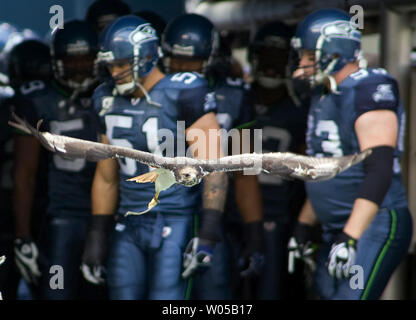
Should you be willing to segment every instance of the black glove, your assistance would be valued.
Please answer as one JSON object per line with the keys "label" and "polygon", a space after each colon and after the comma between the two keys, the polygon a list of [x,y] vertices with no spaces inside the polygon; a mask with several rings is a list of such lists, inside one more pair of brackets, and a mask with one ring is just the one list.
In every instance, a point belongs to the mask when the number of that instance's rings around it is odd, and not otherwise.
{"label": "black glove", "polygon": [[104,262],[108,248],[108,236],[112,226],[113,219],[113,215],[93,215],[92,217],[90,230],[87,236],[83,255],[81,268],[84,278],[88,281],[94,284],[103,284],[105,281],[105,271]]}
{"label": "black glove", "polygon": [[329,274],[337,279],[350,278],[350,269],[354,264],[356,255],[357,247],[357,240],[353,238],[344,232],[337,235],[332,245],[330,253],[329,253],[327,265]]}
{"label": "black glove", "polygon": [[243,278],[247,278],[257,276],[262,272],[264,264],[264,257],[263,248],[264,244],[263,225],[263,221],[257,221],[244,224],[245,247],[242,255],[239,259],[238,264],[240,271],[240,276]]}
{"label": "black glove", "polygon": [[35,243],[30,236],[23,238],[16,238],[14,242],[14,246],[15,262],[21,274],[27,283],[37,285],[41,276],[41,273],[39,269],[39,254],[38,249]]}
{"label": "black glove", "polygon": [[294,229],[293,236],[290,238],[288,246],[289,253],[288,268],[288,272],[292,275],[295,271],[295,264],[297,259],[302,260],[313,272],[316,268],[316,264],[313,258],[313,255],[316,249],[313,245],[312,239],[313,231],[313,226],[303,223],[297,222]]}

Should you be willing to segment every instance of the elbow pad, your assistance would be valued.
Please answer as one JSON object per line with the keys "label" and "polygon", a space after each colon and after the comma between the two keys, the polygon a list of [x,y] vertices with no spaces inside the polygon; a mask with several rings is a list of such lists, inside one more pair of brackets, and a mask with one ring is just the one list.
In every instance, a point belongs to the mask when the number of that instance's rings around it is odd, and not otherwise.
{"label": "elbow pad", "polygon": [[363,161],[365,176],[364,180],[360,187],[358,194],[358,198],[363,198],[373,202],[380,206],[391,184],[393,175],[393,164],[394,148],[390,146],[378,146],[373,148],[370,156]]}

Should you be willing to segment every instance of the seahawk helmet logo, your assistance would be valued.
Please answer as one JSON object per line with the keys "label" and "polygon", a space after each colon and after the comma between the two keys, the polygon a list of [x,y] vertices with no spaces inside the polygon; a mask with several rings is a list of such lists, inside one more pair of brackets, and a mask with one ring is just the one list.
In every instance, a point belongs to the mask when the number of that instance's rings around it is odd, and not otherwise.
{"label": "seahawk helmet logo", "polygon": [[395,99],[395,97],[392,90],[391,84],[381,84],[377,86],[376,92],[372,94],[373,99],[375,102],[384,101],[394,101]]}
{"label": "seahawk helmet logo", "polygon": [[140,25],[135,29],[135,30],[130,33],[129,38],[130,43],[134,45],[137,45],[146,41],[153,40],[158,40],[155,29],[153,29],[151,25],[148,23]]}
{"label": "seahawk helmet logo", "polygon": [[361,41],[361,32],[357,29],[355,25],[349,21],[342,20],[340,21],[336,21],[328,23],[322,26],[320,32],[325,38],[329,40],[332,38],[339,38],[353,40],[357,41]]}

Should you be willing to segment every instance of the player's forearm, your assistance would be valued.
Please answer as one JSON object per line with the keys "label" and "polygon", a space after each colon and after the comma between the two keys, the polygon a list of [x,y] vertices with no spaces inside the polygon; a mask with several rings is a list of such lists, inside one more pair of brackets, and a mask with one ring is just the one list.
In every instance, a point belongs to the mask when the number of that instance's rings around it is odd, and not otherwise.
{"label": "player's forearm", "polygon": [[261,194],[260,187],[258,181],[258,177],[255,175],[245,175],[241,172],[237,172],[234,174],[235,188],[235,196],[237,205],[244,222],[248,223],[257,221],[261,221],[263,219]]}
{"label": "player's forearm", "polygon": [[12,198],[13,204],[15,227],[15,237],[26,237],[31,234],[30,229],[31,213],[34,195],[35,189],[35,179],[33,178],[25,180],[17,175],[15,178],[15,184]]}
{"label": "player's forearm", "polygon": [[297,221],[308,225],[315,225],[318,221],[318,220],[314,212],[313,208],[309,199],[307,198],[302,208]]}
{"label": "player's forearm", "polygon": [[[97,170],[93,181],[91,193],[91,198],[92,212],[94,215],[107,214],[112,214],[116,211],[118,198],[118,180],[115,179],[111,180],[106,180]],[[102,161],[108,161],[107,159]]]}
{"label": "player's forearm", "polygon": [[343,230],[346,233],[350,236],[356,239],[359,239],[374,218],[378,210],[378,205],[373,202],[366,199],[358,198],[354,201],[354,205],[350,216]]}
{"label": "player's forearm", "polygon": [[118,184],[105,184],[97,183],[95,180],[92,187],[92,212],[94,215],[103,214],[112,214],[116,211],[118,195]]}
{"label": "player's forearm", "polygon": [[203,195],[203,210],[201,220],[201,226],[199,232],[199,236],[203,242],[208,241],[211,245],[220,240],[219,233],[219,227],[221,224],[223,211],[224,211],[226,197],[228,186],[228,175],[223,172],[216,172],[210,174],[204,178]]}
{"label": "player's forearm", "polygon": [[228,175],[224,172],[215,172],[210,174],[204,178],[203,193],[203,208],[205,209],[216,210],[222,212],[224,211],[225,204],[228,187]]}
{"label": "player's forearm", "polygon": [[30,236],[31,231],[30,231],[32,207],[34,199],[37,172],[40,147],[39,143],[32,137],[17,134],[14,138],[14,171],[13,175],[14,185],[12,198],[15,226],[15,237],[25,237]]}

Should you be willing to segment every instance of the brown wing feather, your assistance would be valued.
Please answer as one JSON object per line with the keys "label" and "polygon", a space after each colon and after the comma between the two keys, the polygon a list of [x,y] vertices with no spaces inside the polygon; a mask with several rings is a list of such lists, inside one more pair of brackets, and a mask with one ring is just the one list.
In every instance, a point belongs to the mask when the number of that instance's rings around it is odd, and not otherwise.
{"label": "brown wing feather", "polygon": [[155,182],[159,175],[157,172],[152,171],[129,179],[126,180],[128,181],[132,181],[138,183],[146,183]]}

